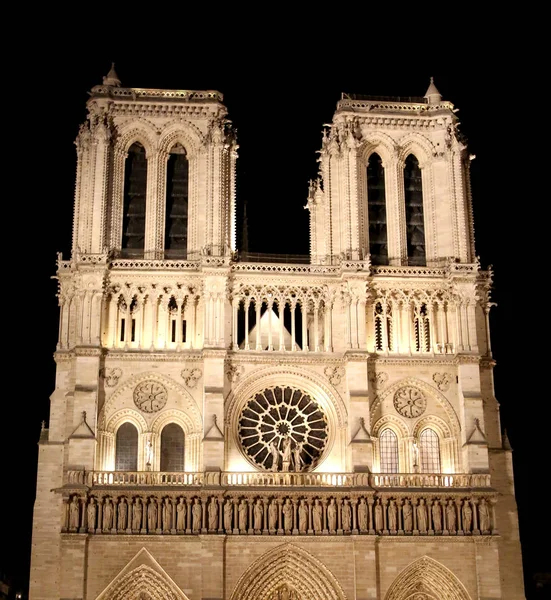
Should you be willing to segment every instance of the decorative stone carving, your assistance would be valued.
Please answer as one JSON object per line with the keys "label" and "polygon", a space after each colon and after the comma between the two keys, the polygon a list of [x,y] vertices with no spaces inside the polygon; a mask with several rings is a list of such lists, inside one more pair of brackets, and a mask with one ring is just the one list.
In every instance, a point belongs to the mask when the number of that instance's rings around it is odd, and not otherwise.
{"label": "decorative stone carving", "polygon": [[134,390],[134,402],[137,407],[144,412],[149,413],[153,413],[162,409],[166,404],[168,397],[168,392],[164,385],[156,381],[147,380],[138,384]]}
{"label": "decorative stone carving", "polygon": [[195,368],[197,369],[185,369],[181,371],[181,375],[187,387],[192,388],[196,387],[198,381],[202,375],[202,370]]}
{"label": "decorative stone carving", "polygon": [[393,402],[397,412],[403,416],[409,418],[414,418],[418,417],[424,413],[426,409],[426,399],[423,393],[419,389],[412,386],[404,386],[396,391]]}
{"label": "decorative stone carving", "polygon": [[368,529],[368,507],[366,503],[365,498],[362,497],[358,505],[358,523],[360,532],[366,532]]}
{"label": "decorative stone carving", "polygon": [[341,511],[341,517],[342,527],[343,531],[347,532],[351,531],[352,524],[351,519],[352,519],[351,508],[349,501],[346,497],[343,501],[343,505]]}
{"label": "decorative stone carving", "polygon": [[118,383],[119,380],[122,375],[122,371],[120,368],[116,368],[110,369],[107,368],[102,371],[105,383],[109,387],[115,387]]}
{"label": "decorative stone carving", "polygon": [[228,380],[233,383],[237,382],[240,377],[244,371],[243,367],[240,365],[229,365],[226,370],[226,376]]}
{"label": "decorative stone carving", "polygon": [[433,379],[437,386],[440,391],[444,392],[448,390],[452,380],[452,376],[447,373],[433,373]]}
{"label": "decorative stone carving", "polygon": [[324,370],[325,375],[327,376],[331,384],[336,385],[340,384],[341,380],[345,373],[344,367],[339,366],[337,367],[327,366]]}
{"label": "decorative stone carving", "polygon": [[202,519],[202,508],[199,502],[199,498],[195,497],[193,501],[192,508],[192,532],[197,533],[201,531]]}

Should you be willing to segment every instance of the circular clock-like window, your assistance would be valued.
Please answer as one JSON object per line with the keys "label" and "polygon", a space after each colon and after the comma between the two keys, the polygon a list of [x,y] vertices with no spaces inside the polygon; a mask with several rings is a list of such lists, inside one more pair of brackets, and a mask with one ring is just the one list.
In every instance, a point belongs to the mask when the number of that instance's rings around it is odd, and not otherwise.
{"label": "circular clock-like window", "polygon": [[299,389],[287,386],[283,387],[274,386],[256,394],[250,399],[242,410],[239,418],[238,433],[243,450],[248,459],[256,466],[268,471],[302,471],[309,470],[317,464],[326,446],[328,438],[328,425],[327,418],[319,404],[310,395]]}
{"label": "circular clock-like window", "polygon": [[408,386],[400,388],[395,394],[394,399],[394,406],[398,413],[409,418],[414,418],[423,414],[426,409],[426,398],[420,390],[414,387]]}
{"label": "circular clock-like window", "polygon": [[137,407],[143,411],[149,413],[153,413],[158,411],[164,407],[168,398],[168,394],[166,388],[161,384],[155,381],[145,381],[136,386],[134,390],[134,402]]}

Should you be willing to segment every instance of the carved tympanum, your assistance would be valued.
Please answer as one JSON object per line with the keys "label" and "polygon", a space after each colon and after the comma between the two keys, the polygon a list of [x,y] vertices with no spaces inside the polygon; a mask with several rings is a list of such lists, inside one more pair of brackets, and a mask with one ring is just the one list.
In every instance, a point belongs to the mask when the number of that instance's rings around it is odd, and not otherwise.
{"label": "carved tympanum", "polygon": [[134,393],[134,402],[137,407],[144,412],[153,413],[162,409],[166,404],[168,397],[167,389],[161,384],[155,381],[144,381],[136,386]]}

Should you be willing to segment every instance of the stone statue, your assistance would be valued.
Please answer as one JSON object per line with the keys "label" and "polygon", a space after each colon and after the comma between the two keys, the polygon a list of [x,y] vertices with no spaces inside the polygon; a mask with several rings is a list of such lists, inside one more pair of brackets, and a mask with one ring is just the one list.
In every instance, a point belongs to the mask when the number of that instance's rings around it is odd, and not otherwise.
{"label": "stone statue", "polygon": [[153,447],[151,439],[148,439],[146,445],[146,465],[147,465],[151,466],[153,462]]}
{"label": "stone statue", "polygon": [[274,531],[277,527],[278,515],[278,507],[277,503],[275,499],[270,502],[268,510],[269,529]]}
{"label": "stone statue", "polygon": [[301,499],[298,510],[299,522],[299,531],[302,533],[306,533],[308,528],[308,507],[306,504],[304,499]]}
{"label": "stone statue", "polygon": [[389,504],[388,511],[388,529],[394,533],[397,529],[397,507],[394,499],[391,499]]}
{"label": "stone statue", "polygon": [[125,530],[127,526],[127,522],[128,506],[125,497],[122,497],[119,503],[118,508],[118,520],[117,524],[119,530]]}
{"label": "stone statue", "polygon": [[341,511],[342,529],[345,531],[351,531],[351,507],[349,503],[349,500],[345,498],[343,501],[343,505]]}
{"label": "stone statue", "polygon": [[482,498],[479,505],[478,509],[479,517],[479,526],[481,532],[486,532],[490,531],[490,516],[488,504],[484,498]]}
{"label": "stone statue", "polygon": [[452,532],[456,532],[456,510],[452,500],[450,498],[446,507],[446,513],[447,527],[448,531]]}
{"label": "stone statue", "polygon": [[176,520],[176,527],[177,531],[184,531],[186,527],[186,518],[187,508],[183,498],[181,496],[176,507],[176,511],[177,515]]}
{"label": "stone statue", "polygon": [[365,498],[362,497],[358,506],[358,522],[360,531],[368,531],[368,507],[366,503]]}
{"label": "stone statue", "polygon": [[110,500],[110,498],[106,498],[105,503],[103,509],[103,531],[108,531],[112,529],[113,525],[113,518],[114,514],[113,509],[113,505]]}
{"label": "stone statue", "polygon": [[463,531],[470,532],[472,527],[472,509],[468,500],[465,500],[463,503],[462,513],[463,519]]}
{"label": "stone statue", "polygon": [[148,527],[148,531],[151,532],[155,531],[157,524],[157,512],[158,514],[155,498],[150,498],[147,509]]}
{"label": "stone statue", "polygon": [[210,531],[217,530],[218,526],[218,503],[216,498],[212,497],[208,507],[208,528]]}
{"label": "stone statue", "polygon": [[282,471],[286,472],[290,470],[291,459],[292,449],[292,442],[290,437],[286,436],[283,441],[282,464]]}
{"label": "stone statue", "polygon": [[142,513],[142,506],[140,497],[136,497],[132,513],[132,529],[136,531],[140,530],[141,525]]}
{"label": "stone statue", "polygon": [[80,513],[78,499],[76,496],[73,496],[70,503],[69,510],[69,528],[73,530],[78,530],[80,523]]}
{"label": "stone statue", "polygon": [[406,499],[403,508],[403,513],[404,531],[411,532],[413,527],[413,510],[408,498]]}
{"label": "stone statue", "polygon": [[380,498],[378,498],[375,505],[374,509],[375,521],[375,530],[378,534],[384,529],[383,514],[383,509]]}
{"label": "stone statue", "polygon": [[433,529],[436,531],[442,531],[442,520],[441,507],[437,498],[432,505],[431,513],[432,511]]}
{"label": "stone statue", "polygon": [[272,456],[272,465],[271,470],[275,472],[278,471],[279,456],[280,456],[279,450],[275,439],[274,438],[270,444],[270,452]]}
{"label": "stone statue", "polygon": [[322,532],[322,522],[323,508],[320,503],[319,499],[315,498],[314,505],[312,509],[313,521],[313,528],[315,532]]}
{"label": "stone statue", "polygon": [[303,462],[301,454],[302,452],[303,442],[297,442],[293,450],[294,470],[298,472],[302,471]]}
{"label": "stone statue", "polygon": [[425,504],[425,499],[421,498],[417,507],[417,527],[420,532],[427,532],[427,521],[428,517],[427,512],[427,508]]}
{"label": "stone statue", "polygon": [[240,531],[246,532],[247,528],[247,517],[248,507],[244,499],[242,499],[238,507],[239,521],[239,527]]}
{"label": "stone statue", "polygon": [[192,506],[192,531],[196,532],[201,530],[202,516],[202,507],[199,503],[199,498],[196,497]]}
{"label": "stone statue", "polygon": [[257,499],[254,505],[253,514],[254,512],[254,529],[257,531],[261,531],[263,526],[262,522],[263,520],[264,510],[263,505],[261,499]]}
{"label": "stone statue", "polygon": [[335,502],[335,498],[331,498],[330,502],[327,508],[327,512],[328,526],[330,531],[336,531],[337,515],[337,511]]}
{"label": "stone statue", "polygon": [[231,531],[232,527],[233,504],[230,498],[227,498],[224,504],[224,527],[227,532]]}
{"label": "stone statue", "polygon": [[163,520],[163,531],[169,531],[172,529],[173,509],[172,504],[169,498],[165,498],[163,508],[163,512],[162,516]]}
{"label": "stone statue", "polygon": [[87,511],[87,526],[89,532],[93,532],[95,528],[96,522],[97,504],[96,506],[95,498],[91,497],[88,504]]}
{"label": "stone statue", "polygon": [[291,531],[293,527],[293,507],[289,498],[285,502],[283,506],[283,510],[284,528],[285,531]]}

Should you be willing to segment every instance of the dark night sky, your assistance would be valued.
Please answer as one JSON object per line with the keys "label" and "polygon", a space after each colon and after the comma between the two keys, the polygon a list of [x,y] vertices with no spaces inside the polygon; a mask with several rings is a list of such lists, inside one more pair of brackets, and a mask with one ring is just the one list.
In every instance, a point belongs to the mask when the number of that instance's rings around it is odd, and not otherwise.
{"label": "dark night sky", "polygon": [[535,223],[529,233],[519,227],[525,190],[516,170],[518,156],[510,146],[515,138],[514,124],[507,128],[512,85],[521,85],[524,75],[519,64],[510,59],[516,51],[505,37],[486,40],[487,32],[463,30],[462,38],[450,34],[395,44],[391,49],[371,43],[373,34],[359,32],[338,36],[330,20],[319,34],[282,30],[278,36],[228,34],[189,38],[183,29],[181,37],[153,41],[147,37],[116,47],[109,41],[119,30],[94,37],[92,31],[67,33],[56,30],[26,38],[34,51],[32,63],[19,56],[7,69],[9,88],[5,117],[10,135],[4,142],[13,152],[13,163],[3,176],[18,183],[5,188],[4,197],[14,229],[22,231],[24,240],[4,239],[12,258],[11,272],[4,280],[10,292],[5,302],[16,308],[8,326],[13,347],[5,387],[18,390],[3,397],[11,419],[4,423],[7,475],[2,495],[3,513],[11,515],[3,527],[1,568],[24,590],[27,584],[40,421],[48,419],[49,397],[54,388],[54,356],[58,327],[55,273],[57,251],[69,258],[76,159],[74,141],[86,114],[87,92],[108,73],[112,60],[123,86],[176,89],[214,89],[222,92],[237,133],[239,145],[237,202],[241,207],[246,200],[249,222],[250,251],[308,253],[308,213],[304,208],[309,180],[317,174],[322,125],[329,122],[342,92],[386,96],[423,96],[432,75],[443,98],[454,103],[474,159],[472,169],[476,246],[483,268],[493,265],[495,277],[491,330],[495,369],[496,396],[501,405],[501,416],[512,446],[526,577],[538,570],[551,570],[548,557],[539,551],[533,531],[549,526],[535,512],[529,489],[543,460],[546,420],[531,417],[526,407],[540,402],[534,373],[543,372],[543,358],[537,355],[542,327],[529,327],[531,305],[521,293],[529,286],[524,274],[536,277],[536,268],[520,250],[543,233],[543,222]]}

